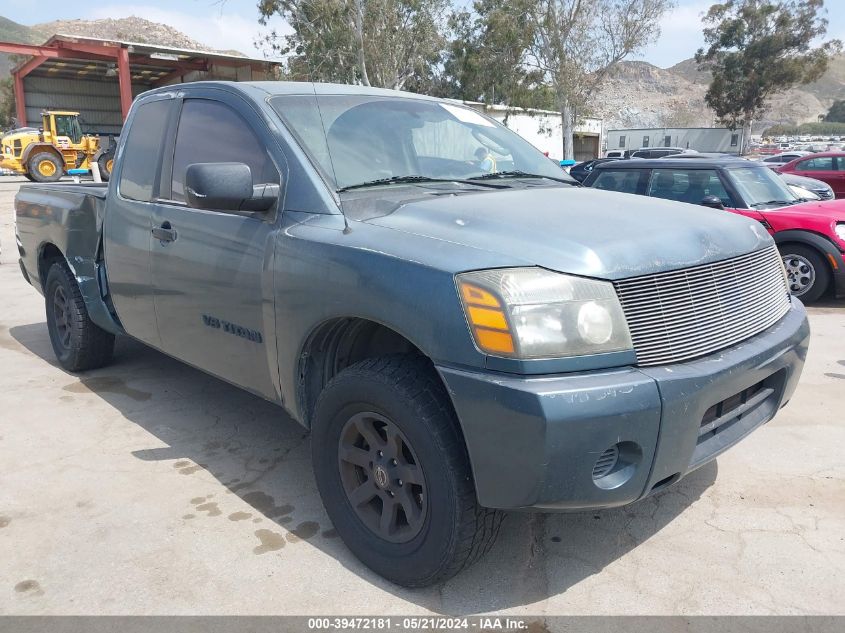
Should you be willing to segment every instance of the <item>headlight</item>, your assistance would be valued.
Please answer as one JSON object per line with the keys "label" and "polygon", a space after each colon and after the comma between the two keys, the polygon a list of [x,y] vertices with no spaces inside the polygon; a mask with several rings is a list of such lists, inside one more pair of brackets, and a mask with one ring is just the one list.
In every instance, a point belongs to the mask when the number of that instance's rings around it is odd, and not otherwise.
{"label": "headlight", "polygon": [[837,223],[835,227],[835,232],[839,239],[845,242],[845,223]]}
{"label": "headlight", "polygon": [[516,358],[553,358],[612,352],[632,349],[631,337],[619,300],[611,283],[566,275],[535,268],[510,268],[464,273],[457,276],[457,284],[469,325],[477,346],[483,351],[492,355]]}

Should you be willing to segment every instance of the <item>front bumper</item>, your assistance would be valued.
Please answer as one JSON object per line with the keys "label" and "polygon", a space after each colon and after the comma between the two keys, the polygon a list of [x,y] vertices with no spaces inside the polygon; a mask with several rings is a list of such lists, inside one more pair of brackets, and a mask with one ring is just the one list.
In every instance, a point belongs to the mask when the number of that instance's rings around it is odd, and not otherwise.
{"label": "front bumper", "polygon": [[[438,367],[454,403],[469,452],[480,505],[505,509],[570,510],[618,506],[630,503],[672,483],[712,459],[767,421],[790,399],[802,371],[809,340],[809,327],[802,303],[793,299],[791,309],[778,323],[754,337],[721,352],[694,361],[661,367],[627,368],[562,375],[525,377]],[[605,464],[614,446],[617,454],[615,465],[607,474],[597,464]]]}

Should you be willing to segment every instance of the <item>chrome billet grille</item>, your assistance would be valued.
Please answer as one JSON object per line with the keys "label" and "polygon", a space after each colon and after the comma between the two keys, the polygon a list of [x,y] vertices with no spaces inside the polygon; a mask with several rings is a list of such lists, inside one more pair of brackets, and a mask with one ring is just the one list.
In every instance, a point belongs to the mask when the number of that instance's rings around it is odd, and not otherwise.
{"label": "chrome billet grille", "polygon": [[706,265],[623,280],[614,283],[628,323],[639,365],[657,365],[693,359],[719,350],[751,337],[771,326],[783,317],[790,307],[788,290],[777,248],[772,246],[750,254]]}

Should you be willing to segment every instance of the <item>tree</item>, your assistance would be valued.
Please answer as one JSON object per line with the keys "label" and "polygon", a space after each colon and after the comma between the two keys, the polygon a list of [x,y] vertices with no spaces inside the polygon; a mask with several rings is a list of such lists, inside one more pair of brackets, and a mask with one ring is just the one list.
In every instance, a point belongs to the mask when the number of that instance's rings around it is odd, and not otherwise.
{"label": "tree", "polygon": [[825,121],[832,122],[845,123],[845,100],[835,100],[827,114],[824,118]]}
{"label": "tree", "polygon": [[450,96],[493,104],[518,107],[547,108],[554,105],[544,82],[543,74],[537,69],[530,67],[528,58],[533,30],[527,11],[528,1],[514,0],[506,4],[496,0],[475,0],[472,13],[464,11],[453,15],[450,25],[453,37],[443,66],[447,84],[451,87]]}
{"label": "tree", "polygon": [[621,61],[640,50],[659,36],[659,20],[674,4],[673,0],[526,0],[525,7],[531,30],[528,62],[538,69],[552,92],[556,108],[561,114],[564,143],[564,159],[574,159],[573,132],[575,113],[586,109],[595,90]]}
{"label": "tree", "polygon": [[833,40],[813,46],[827,31],[827,21],[824,17],[824,0],[729,0],[713,5],[704,17],[704,36],[707,47],[697,51],[696,58],[700,70],[710,71],[713,79],[704,98],[720,121],[732,129],[742,127],[745,144],[750,140],[751,123],[763,113],[768,97],[799,84],[806,84],[819,78],[827,68],[829,57],[841,48],[841,42]]}
{"label": "tree", "polygon": [[13,88],[13,81],[12,77],[7,77],[0,80],[0,130],[11,128],[16,121],[16,110],[14,93]]}
{"label": "tree", "polygon": [[269,17],[278,14],[290,24],[294,33],[284,36],[274,32],[265,37],[264,44],[276,52],[289,57],[288,72],[297,78],[304,77],[317,81],[333,81],[401,89],[417,75],[425,75],[438,60],[446,42],[442,34],[448,14],[449,0],[260,0],[261,24],[266,24]]}

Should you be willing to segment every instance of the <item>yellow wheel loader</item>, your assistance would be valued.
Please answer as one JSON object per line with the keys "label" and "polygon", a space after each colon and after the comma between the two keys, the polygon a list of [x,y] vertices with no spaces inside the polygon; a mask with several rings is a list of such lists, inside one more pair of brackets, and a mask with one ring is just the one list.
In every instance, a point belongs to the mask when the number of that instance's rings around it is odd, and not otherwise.
{"label": "yellow wheel loader", "polygon": [[0,157],[0,166],[11,170],[37,182],[55,182],[66,174],[86,174],[91,171],[93,163],[97,163],[103,181],[109,178],[113,162],[115,145],[113,141],[105,147],[99,136],[83,134],[79,120],[79,113],[67,111],[43,111],[42,116],[42,127],[38,129],[29,127],[13,130],[0,139],[2,150]]}

